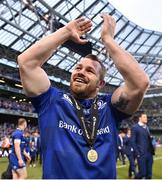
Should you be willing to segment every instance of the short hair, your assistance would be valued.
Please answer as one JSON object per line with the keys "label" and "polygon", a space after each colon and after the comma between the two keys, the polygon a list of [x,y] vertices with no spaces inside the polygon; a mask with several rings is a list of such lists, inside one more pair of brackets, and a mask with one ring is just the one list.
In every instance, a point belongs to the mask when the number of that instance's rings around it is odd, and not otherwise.
{"label": "short hair", "polygon": [[139,118],[144,114],[146,114],[146,112],[144,111],[140,111],[138,115],[138,119]]}
{"label": "short hair", "polygon": [[26,119],[22,118],[19,118],[18,121],[18,126],[19,126],[25,123],[26,121],[27,123]]}
{"label": "short hair", "polygon": [[87,58],[88,58],[92,60],[97,61],[100,65],[101,66],[100,77],[101,80],[104,80],[105,76],[107,71],[105,67],[101,61],[97,56],[92,54],[89,54],[84,57]]}

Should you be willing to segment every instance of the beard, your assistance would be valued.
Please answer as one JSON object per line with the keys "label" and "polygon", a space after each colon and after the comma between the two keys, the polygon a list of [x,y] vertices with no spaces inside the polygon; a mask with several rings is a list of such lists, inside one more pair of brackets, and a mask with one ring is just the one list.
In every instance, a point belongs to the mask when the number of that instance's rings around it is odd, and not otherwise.
{"label": "beard", "polygon": [[72,95],[75,95],[73,96],[79,99],[86,99],[95,97],[97,95],[97,91],[96,86],[90,86],[89,84],[89,86],[85,84],[81,85],[76,85],[75,82],[71,82],[70,84],[70,88]]}

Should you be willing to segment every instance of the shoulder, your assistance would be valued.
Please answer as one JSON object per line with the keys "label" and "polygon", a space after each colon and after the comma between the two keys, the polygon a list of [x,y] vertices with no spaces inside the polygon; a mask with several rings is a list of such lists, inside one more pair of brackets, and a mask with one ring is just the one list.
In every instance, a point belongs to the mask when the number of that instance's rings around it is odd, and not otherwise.
{"label": "shoulder", "polygon": [[107,103],[110,104],[111,104],[111,100],[112,94],[106,94],[104,95],[98,95],[98,102],[102,101]]}
{"label": "shoulder", "polygon": [[98,95],[97,102],[98,108],[101,109],[102,109],[109,106],[110,108],[111,102],[111,94],[108,94],[104,95]]}
{"label": "shoulder", "polygon": [[23,132],[19,130],[15,130],[13,133],[12,137],[15,138],[21,138],[23,136]]}
{"label": "shoulder", "polygon": [[138,123],[137,123],[132,126],[132,130],[137,131],[141,128],[140,127]]}
{"label": "shoulder", "polygon": [[48,106],[49,107],[52,102],[54,102],[61,97],[64,92],[64,91],[57,88],[51,86],[47,91],[37,96],[30,98],[31,101],[37,112],[42,112],[42,111],[44,112],[45,108],[46,110]]}
{"label": "shoulder", "polygon": [[31,100],[39,99],[43,99],[43,98],[51,96],[51,97],[54,96],[56,97],[57,95],[62,94],[63,94],[64,91],[60,89],[50,86],[48,90],[37,96],[31,97]]}

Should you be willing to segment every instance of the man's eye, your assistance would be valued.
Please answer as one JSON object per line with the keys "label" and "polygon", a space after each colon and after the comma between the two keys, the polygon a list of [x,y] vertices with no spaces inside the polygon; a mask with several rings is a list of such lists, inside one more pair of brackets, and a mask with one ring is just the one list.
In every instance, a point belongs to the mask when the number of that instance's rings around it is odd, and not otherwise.
{"label": "man's eye", "polygon": [[93,70],[88,70],[88,72],[95,74]]}

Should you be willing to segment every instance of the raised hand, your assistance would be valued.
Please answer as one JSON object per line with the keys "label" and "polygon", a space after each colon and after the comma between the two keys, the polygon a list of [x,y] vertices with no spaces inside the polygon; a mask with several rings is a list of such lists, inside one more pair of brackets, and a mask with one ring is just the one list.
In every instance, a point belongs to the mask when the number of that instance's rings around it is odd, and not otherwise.
{"label": "raised hand", "polygon": [[113,17],[109,15],[105,14],[102,14],[101,16],[103,19],[103,25],[101,31],[101,37],[102,41],[104,41],[114,38],[115,29],[116,25],[116,23]]}
{"label": "raised hand", "polygon": [[85,39],[81,39],[80,37],[85,34],[91,30],[92,25],[91,21],[86,19],[83,17],[80,18],[75,20],[74,20],[68,23],[65,27],[69,32],[70,34],[70,40],[71,40],[77,43],[82,44],[84,44],[88,41]]}

